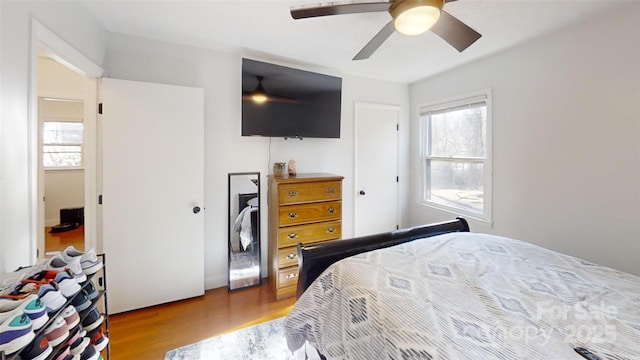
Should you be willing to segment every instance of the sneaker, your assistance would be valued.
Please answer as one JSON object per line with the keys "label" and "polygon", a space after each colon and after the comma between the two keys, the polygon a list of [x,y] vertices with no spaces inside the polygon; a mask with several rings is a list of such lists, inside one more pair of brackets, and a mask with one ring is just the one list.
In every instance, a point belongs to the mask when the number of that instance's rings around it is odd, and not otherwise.
{"label": "sneaker", "polygon": [[88,299],[93,301],[94,299],[98,297],[99,293],[94,284],[91,280],[89,283],[85,285],[82,291],[85,293]]}
{"label": "sneaker", "polygon": [[100,355],[92,345],[88,345],[85,349],[80,356],[79,360],[97,360],[101,356]]}
{"label": "sneaker", "polygon": [[75,360],[73,355],[71,355],[69,346],[65,346],[58,350],[58,351],[54,357],[53,359],[56,360]]}
{"label": "sneaker", "polygon": [[8,289],[10,289],[13,285],[17,283],[22,279],[27,277],[35,271],[37,271],[36,266],[29,266],[27,267],[23,267],[15,270],[11,272],[7,273],[0,274],[0,293],[4,293]]}
{"label": "sneaker", "polygon": [[10,311],[19,308],[29,317],[32,322],[32,329],[37,330],[44,326],[49,319],[45,305],[36,294],[31,294],[26,296],[18,296],[6,295],[0,296],[0,313]]}
{"label": "sneaker", "polygon": [[4,353],[5,355],[12,354],[30,343],[34,339],[35,335],[32,328],[32,324],[30,318],[20,309],[17,309],[4,313],[0,313],[0,353]]}
{"label": "sneaker", "polygon": [[91,345],[90,340],[89,338],[85,337],[78,337],[74,342],[70,343],[71,354],[75,356],[79,356],[85,351],[87,347]]}
{"label": "sneaker", "polygon": [[77,326],[80,322],[80,317],[76,309],[73,305],[69,305],[60,313],[59,317],[60,316],[64,319],[66,323],[68,328],[71,329]]}
{"label": "sneaker", "polygon": [[95,347],[98,352],[100,352],[106,347],[109,342],[109,341],[108,337],[104,335],[100,327],[98,327],[88,334],[90,339],[91,344]]}
{"label": "sneaker", "polygon": [[84,336],[86,333],[82,330],[81,326],[78,326],[71,336],[64,345],[70,347],[70,353],[75,356],[77,355],[79,356],[90,343],[90,339]]}
{"label": "sneaker", "polygon": [[63,317],[58,316],[54,320],[44,331],[47,339],[52,347],[54,347],[64,342],[69,336],[69,330],[65,321]]}
{"label": "sneaker", "polygon": [[61,254],[57,254],[51,258],[46,261],[43,266],[43,269],[56,271],[57,272],[62,272],[66,270],[70,272],[75,278],[78,283],[86,282],[87,278],[82,269],[79,257],[71,258],[71,260],[67,261],[63,258]]}
{"label": "sneaker", "polygon": [[59,310],[67,301],[60,291],[57,284],[55,281],[51,281],[47,284],[28,282],[20,282],[16,284],[8,295],[15,296],[23,296],[25,297],[31,294],[37,294],[40,299],[44,304],[49,313]]}
{"label": "sneaker", "polygon": [[87,336],[87,332],[84,329],[81,323],[80,322],[77,329],[79,336],[83,337]]}
{"label": "sneaker", "polygon": [[41,334],[36,335],[35,339],[31,342],[20,352],[19,357],[22,360],[46,360],[53,350],[48,341],[44,332],[39,333]]}
{"label": "sneaker", "polygon": [[68,325],[67,327],[69,330],[70,335],[69,336],[62,344],[62,346],[69,346],[80,338],[85,337],[81,334],[81,330],[79,326],[74,328],[70,328]]}
{"label": "sneaker", "polygon": [[71,304],[75,307],[77,312],[80,313],[87,309],[91,306],[92,302],[88,299],[86,294],[83,292],[81,292],[78,294],[72,299]]}
{"label": "sneaker", "polygon": [[88,333],[100,326],[104,320],[104,316],[100,314],[97,308],[94,306],[88,313],[82,322],[83,327]]}
{"label": "sneaker", "polygon": [[73,258],[79,257],[81,266],[83,271],[86,275],[90,275],[95,273],[100,270],[103,266],[102,262],[98,258],[93,248],[85,252],[81,252],[76,249],[72,246],[68,246],[61,254],[61,255],[66,262],[71,262]]}
{"label": "sneaker", "polygon": [[23,282],[36,282],[42,284],[46,284],[54,280],[58,285],[58,286],[64,297],[69,298],[75,295],[82,289],[74,277],[67,271],[58,272],[51,270],[42,270],[32,275],[25,279],[21,280]]}

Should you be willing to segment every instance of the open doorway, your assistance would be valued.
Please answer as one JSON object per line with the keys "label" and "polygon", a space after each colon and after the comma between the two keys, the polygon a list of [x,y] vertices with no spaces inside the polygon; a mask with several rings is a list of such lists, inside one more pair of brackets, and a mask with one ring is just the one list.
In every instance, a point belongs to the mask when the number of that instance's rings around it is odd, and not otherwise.
{"label": "open doorway", "polygon": [[[83,204],[78,206],[73,203],[72,207],[84,207],[83,229],[78,226],[83,239],[81,243],[84,249],[93,248],[101,252],[101,243],[98,237],[100,225],[98,221],[98,189],[101,184],[97,164],[98,154],[97,103],[98,80],[102,75],[104,70],[36,20],[32,19],[31,43],[30,86],[29,134],[30,148],[30,170],[31,195],[32,243],[34,261],[38,258],[44,258],[46,253],[45,238],[47,222],[45,218],[47,195],[45,195],[45,171],[43,165],[43,151],[42,124],[39,109],[40,98],[46,98],[66,101],[57,101],[68,104],[80,100],[82,101],[83,142],[81,147],[83,178]],[[67,74],[74,74],[73,81],[60,75],[58,71],[47,72],[45,68],[48,64]],[[56,217],[59,223],[65,219],[60,219],[60,209]],[[42,65],[43,60],[46,65]]]}
{"label": "open doorway", "polygon": [[77,249],[83,251],[85,246],[84,225],[84,194],[85,183],[83,147],[85,142],[84,129],[84,77],[43,54],[38,59],[38,129],[38,156],[41,170],[39,172],[43,186],[42,204],[44,208],[39,211],[44,214],[44,230],[44,255],[64,250],[67,246],[73,246]]}

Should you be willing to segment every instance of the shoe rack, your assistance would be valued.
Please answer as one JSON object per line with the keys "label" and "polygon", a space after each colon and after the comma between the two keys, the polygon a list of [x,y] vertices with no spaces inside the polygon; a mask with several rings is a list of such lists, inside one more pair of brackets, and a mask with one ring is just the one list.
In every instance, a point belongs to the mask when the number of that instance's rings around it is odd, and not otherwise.
{"label": "shoe rack", "polygon": [[[46,324],[36,331],[34,331],[36,337],[43,332],[66,307],[72,303],[72,302],[93,279],[95,279],[94,284],[98,292],[98,296],[92,300],[92,304],[86,309],[90,309],[94,306],[102,307],[101,312],[104,316],[104,321],[101,326],[104,337],[110,338],[109,328],[108,303],[107,299],[106,262],[106,258],[105,254],[97,254],[98,258],[102,261],[103,267],[97,272],[87,276],[87,280],[82,284],[82,288],[80,292],[67,300],[67,302],[58,310],[49,314],[49,319]],[[9,355],[5,355],[4,352],[0,352],[0,360],[18,360],[21,349]],[[52,347],[52,351],[50,355],[46,357],[46,360],[54,359],[58,351],[62,349],[66,339],[62,344]],[[110,340],[104,349],[99,353],[106,355],[105,360],[110,360]],[[89,311],[84,311],[80,313],[80,325]]]}

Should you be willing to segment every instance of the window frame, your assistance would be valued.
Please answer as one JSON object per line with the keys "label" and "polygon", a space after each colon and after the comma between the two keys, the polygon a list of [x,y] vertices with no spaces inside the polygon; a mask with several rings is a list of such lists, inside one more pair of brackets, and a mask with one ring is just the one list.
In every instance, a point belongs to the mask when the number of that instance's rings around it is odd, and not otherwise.
{"label": "window frame", "polygon": [[[45,144],[44,139],[40,139],[41,145],[40,151],[43,170],[48,171],[75,170],[83,170],[85,161],[85,151],[84,147],[85,139],[85,135],[84,122],[80,119],[69,119],[53,117],[52,118],[48,118],[42,121],[41,135],[44,133],[45,125],[47,123],[78,123],[83,125],[82,143],[78,144]],[[76,166],[45,166],[44,161],[44,150],[45,146],[80,146],[80,165]]]}
{"label": "window frame", "polygon": [[[493,110],[492,101],[492,89],[488,88],[417,105],[416,109],[419,126],[419,165],[418,190],[418,205],[458,216],[463,216],[489,224],[493,224],[492,211],[492,115]],[[474,103],[482,100],[486,101],[486,139],[485,158],[467,157],[462,156],[453,158],[438,156],[430,156],[429,122],[427,117],[423,117],[426,113],[440,109]],[[430,189],[428,172],[428,160],[442,160],[455,162],[457,161],[479,163],[483,163],[483,208],[482,213],[475,212],[454,206],[438,203],[428,199]]]}

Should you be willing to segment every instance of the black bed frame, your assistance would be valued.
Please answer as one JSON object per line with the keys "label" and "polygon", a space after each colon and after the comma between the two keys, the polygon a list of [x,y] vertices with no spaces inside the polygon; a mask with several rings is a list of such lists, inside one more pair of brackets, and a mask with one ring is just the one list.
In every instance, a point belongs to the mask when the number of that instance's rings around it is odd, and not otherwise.
{"label": "black bed frame", "polygon": [[452,232],[469,232],[469,225],[464,218],[459,217],[455,220],[420,226],[383,233],[348,239],[330,241],[314,244],[298,244],[297,249],[299,265],[299,275],[296,295],[298,299],[302,294],[321,273],[332,264],[344,258],[369,251],[388,247],[415,240],[415,239],[429,237]]}

